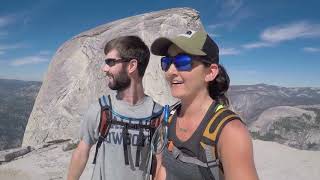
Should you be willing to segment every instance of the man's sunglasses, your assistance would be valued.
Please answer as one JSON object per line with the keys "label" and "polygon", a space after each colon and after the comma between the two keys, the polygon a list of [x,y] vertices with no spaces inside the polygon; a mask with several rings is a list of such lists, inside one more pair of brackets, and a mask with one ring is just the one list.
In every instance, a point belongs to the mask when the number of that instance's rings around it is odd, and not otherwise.
{"label": "man's sunglasses", "polygon": [[[166,72],[169,68],[172,63],[173,63],[178,71],[191,71],[192,67],[192,59],[193,57],[189,55],[185,54],[179,54],[179,55],[172,57],[162,57],[161,60],[161,66],[162,70]],[[201,61],[205,62],[210,63],[210,62],[204,59]]]}
{"label": "man's sunglasses", "polygon": [[105,64],[106,64],[111,67],[112,66],[113,66],[118,63],[121,63],[128,62],[132,59],[116,59],[109,58],[105,59]]}

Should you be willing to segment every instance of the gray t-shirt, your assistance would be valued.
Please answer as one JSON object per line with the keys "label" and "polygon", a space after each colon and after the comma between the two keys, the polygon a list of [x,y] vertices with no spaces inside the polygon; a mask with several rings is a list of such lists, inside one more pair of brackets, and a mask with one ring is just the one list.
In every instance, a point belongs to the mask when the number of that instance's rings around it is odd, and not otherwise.
{"label": "gray t-shirt", "polygon": [[[93,171],[92,180],[114,180],[118,179],[120,180],[124,179],[139,180],[143,179],[148,150],[149,150],[148,139],[146,137],[146,142],[141,151],[140,163],[139,167],[135,167],[136,159],[137,142],[139,130],[129,129],[129,135],[131,142],[129,146],[128,144],[129,165],[125,165],[123,145],[122,142],[122,126],[118,125],[112,125],[107,136],[101,145],[98,152],[95,166]],[[141,119],[145,120],[140,120],[144,125],[145,121],[150,121],[149,117],[156,115],[161,115],[162,111],[162,106],[154,102],[151,97],[145,96],[141,101],[134,105],[131,105],[124,101],[118,100],[115,94],[110,94],[112,107],[112,113],[114,118],[120,121],[129,122],[129,121],[126,117]],[[100,106],[98,102],[91,105],[88,110],[81,123],[80,134],[80,139],[84,140],[85,143],[92,145],[96,143],[99,136],[99,132],[98,128],[100,120]],[[130,123],[139,124],[139,120],[132,119]],[[148,136],[150,132],[148,130],[144,130],[144,134]]]}

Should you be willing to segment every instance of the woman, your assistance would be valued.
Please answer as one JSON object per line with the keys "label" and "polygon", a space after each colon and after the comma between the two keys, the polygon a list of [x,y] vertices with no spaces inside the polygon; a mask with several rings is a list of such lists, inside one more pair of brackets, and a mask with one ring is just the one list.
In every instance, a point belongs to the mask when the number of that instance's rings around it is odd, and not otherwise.
{"label": "woman", "polygon": [[211,179],[242,180],[254,180],[258,179],[253,159],[253,151],[251,138],[246,127],[238,116],[233,112],[228,109],[228,100],[225,94],[229,87],[229,78],[223,66],[219,65],[219,49],[215,42],[203,31],[189,31],[172,39],[162,37],[154,41],[151,47],[152,54],[161,56],[161,66],[165,73],[166,78],[170,86],[172,96],[180,99],[181,103],[171,113],[168,126],[168,141],[160,155],[157,156],[157,166],[155,179],[163,180]]}

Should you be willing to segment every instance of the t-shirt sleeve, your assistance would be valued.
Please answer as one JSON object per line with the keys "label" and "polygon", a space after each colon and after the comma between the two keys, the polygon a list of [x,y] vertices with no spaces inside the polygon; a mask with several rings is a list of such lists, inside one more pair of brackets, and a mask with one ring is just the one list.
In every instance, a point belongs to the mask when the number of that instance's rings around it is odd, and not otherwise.
{"label": "t-shirt sleeve", "polygon": [[98,129],[100,118],[100,105],[98,104],[94,104],[90,106],[88,110],[83,117],[83,118],[80,125],[80,139],[82,140],[89,145],[91,145],[95,144],[98,139],[99,135]]}

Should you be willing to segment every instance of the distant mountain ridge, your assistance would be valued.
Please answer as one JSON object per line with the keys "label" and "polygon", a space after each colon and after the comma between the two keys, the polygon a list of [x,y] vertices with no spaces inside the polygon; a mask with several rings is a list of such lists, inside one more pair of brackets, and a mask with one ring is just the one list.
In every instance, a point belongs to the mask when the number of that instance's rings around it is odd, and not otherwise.
{"label": "distant mountain ridge", "polygon": [[300,87],[302,88],[291,88],[275,86],[263,84],[258,84],[256,85],[252,85],[232,86],[229,95],[233,109],[240,114],[243,119],[247,124],[254,138],[271,141],[275,141],[293,147],[300,149],[313,150],[320,150],[320,88]]}
{"label": "distant mountain ridge", "polygon": [[228,95],[231,100],[232,107],[244,117],[245,121],[249,124],[258,119],[259,115],[265,110],[272,107],[279,106],[286,106],[309,105],[313,105],[320,104],[320,88],[304,87],[299,87],[293,88],[283,87],[271,85],[261,84],[255,85],[239,85],[231,86]]}
{"label": "distant mountain ridge", "polygon": [[18,147],[21,145],[23,136],[28,119],[30,114],[37,94],[39,90],[42,83],[34,81],[27,81],[4,79],[0,79],[0,150]]}

